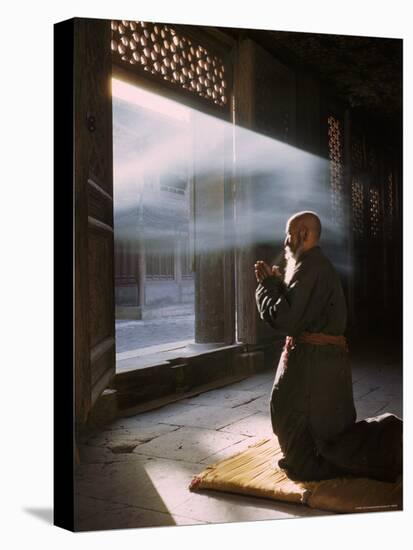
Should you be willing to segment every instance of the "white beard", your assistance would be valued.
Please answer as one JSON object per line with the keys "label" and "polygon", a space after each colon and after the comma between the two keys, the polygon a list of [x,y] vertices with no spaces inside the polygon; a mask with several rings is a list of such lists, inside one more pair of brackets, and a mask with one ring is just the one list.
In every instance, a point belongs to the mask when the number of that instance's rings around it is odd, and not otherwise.
{"label": "white beard", "polygon": [[284,281],[287,286],[291,280],[292,277],[297,263],[289,248],[286,248],[285,252],[286,268],[285,266]]}

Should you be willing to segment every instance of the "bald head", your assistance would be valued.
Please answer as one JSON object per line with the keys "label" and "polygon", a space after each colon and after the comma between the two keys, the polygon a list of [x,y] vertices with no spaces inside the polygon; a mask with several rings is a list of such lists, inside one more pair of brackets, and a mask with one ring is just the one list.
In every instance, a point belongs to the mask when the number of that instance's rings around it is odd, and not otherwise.
{"label": "bald head", "polygon": [[315,212],[307,211],[299,212],[290,217],[287,223],[285,245],[290,251],[293,256],[297,258],[301,253],[318,245],[319,240],[321,233],[321,223],[319,218]]}
{"label": "bald head", "polygon": [[315,212],[309,211],[304,211],[294,214],[288,221],[286,226],[293,223],[298,230],[302,230],[303,229],[308,231],[314,239],[318,242],[321,234],[321,223],[319,218]]}

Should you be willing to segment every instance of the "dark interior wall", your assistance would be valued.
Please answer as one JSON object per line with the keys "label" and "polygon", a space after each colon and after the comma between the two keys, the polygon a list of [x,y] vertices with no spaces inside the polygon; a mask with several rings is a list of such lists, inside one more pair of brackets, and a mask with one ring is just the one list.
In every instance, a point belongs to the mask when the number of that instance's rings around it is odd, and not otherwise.
{"label": "dark interior wall", "polygon": [[353,203],[354,297],[355,318],[352,327],[355,339],[366,337],[370,339],[377,335],[393,346],[400,348],[402,327],[402,205],[401,128],[396,118],[391,125],[355,110],[352,114],[351,125],[351,152],[348,159],[352,187],[357,186],[358,190],[357,204]]}
{"label": "dark interior wall", "polygon": [[[235,88],[238,123],[258,132],[326,159],[326,169],[317,174],[327,202],[331,205],[330,220],[323,237],[322,247],[339,269],[347,299],[349,313],[348,336],[355,341],[392,335],[395,346],[400,344],[401,324],[401,161],[400,126],[396,123],[391,125],[368,113],[362,113],[341,98],[337,98],[328,86],[309,71],[282,62],[253,40],[241,37],[239,48],[239,81],[251,79],[251,83],[239,83]],[[328,119],[331,115],[339,124],[342,167],[341,189],[334,189],[328,167],[330,162]],[[244,341],[253,344],[273,337],[253,311],[254,306],[245,297],[241,298],[243,315],[256,318],[244,330]],[[249,265],[254,258],[260,257],[273,262],[274,250],[282,246],[282,241],[275,238],[272,242],[257,242],[247,257]],[[259,211],[257,201],[268,183],[261,175],[253,175],[251,181],[243,184],[253,187],[254,191],[248,199],[251,212]],[[297,188],[296,201],[292,195],[284,204],[282,196],[278,205],[287,215],[299,207],[300,190]],[[252,293],[255,282],[250,275],[242,275],[242,293]],[[339,224],[340,238],[334,236],[334,224]],[[358,163],[353,158],[358,146],[360,150]],[[337,209],[341,209],[342,220],[338,221]],[[360,188],[362,193],[362,205],[360,205]]]}

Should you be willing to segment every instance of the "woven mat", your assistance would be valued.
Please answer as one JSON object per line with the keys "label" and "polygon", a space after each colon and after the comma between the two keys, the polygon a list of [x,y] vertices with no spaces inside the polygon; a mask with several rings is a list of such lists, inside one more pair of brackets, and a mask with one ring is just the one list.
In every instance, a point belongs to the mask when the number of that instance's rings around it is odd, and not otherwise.
{"label": "woven mat", "polygon": [[208,467],[198,475],[194,477],[190,485],[191,491],[206,489],[242,494],[298,504],[303,504],[313,508],[340,513],[381,511],[402,509],[402,483],[388,483],[365,478],[345,477],[315,482],[297,482],[288,478],[284,471],[275,467],[278,460],[282,455],[276,438],[263,440],[240,453]]}

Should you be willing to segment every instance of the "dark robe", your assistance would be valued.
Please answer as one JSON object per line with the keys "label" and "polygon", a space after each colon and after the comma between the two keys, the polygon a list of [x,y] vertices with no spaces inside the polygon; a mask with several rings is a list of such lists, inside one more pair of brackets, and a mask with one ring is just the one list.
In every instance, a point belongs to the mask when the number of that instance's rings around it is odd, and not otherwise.
{"label": "dark robe", "polygon": [[[401,472],[401,461],[402,421],[394,415],[387,414],[357,422],[353,397],[351,369],[347,350],[334,344],[320,345],[296,342],[290,350],[285,347],[280,359],[271,396],[271,418],[273,430],[278,438],[284,457],[279,463],[293,479],[312,480],[329,478],[345,474],[361,475],[383,480],[393,481]],[[289,336],[296,337],[305,332],[342,336],[346,327],[346,303],[339,276],[330,261],[317,246],[301,255],[288,286],[276,277],[267,277],[256,289],[256,301],[261,318],[274,328]]]}

